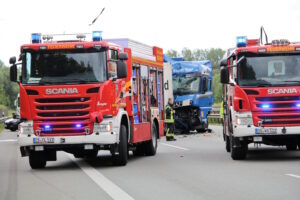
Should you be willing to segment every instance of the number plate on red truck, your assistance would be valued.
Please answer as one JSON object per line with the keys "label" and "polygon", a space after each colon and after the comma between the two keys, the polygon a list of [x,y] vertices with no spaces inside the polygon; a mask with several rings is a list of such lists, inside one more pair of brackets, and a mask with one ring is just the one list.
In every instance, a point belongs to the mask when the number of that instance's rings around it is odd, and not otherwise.
{"label": "number plate on red truck", "polygon": [[256,134],[277,134],[277,129],[275,128],[256,128]]}
{"label": "number plate on red truck", "polygon": [[33,138],[33,143],[36,144],[50,144],[54,143],[54,138],[48,137],[45,137],[41,138]]}

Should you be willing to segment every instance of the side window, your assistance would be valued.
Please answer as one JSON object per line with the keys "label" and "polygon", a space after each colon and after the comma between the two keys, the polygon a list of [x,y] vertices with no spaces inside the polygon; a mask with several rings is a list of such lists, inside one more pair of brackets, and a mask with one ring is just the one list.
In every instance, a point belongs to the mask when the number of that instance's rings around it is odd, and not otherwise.
{"label": "side window", "polygon": [[211,91],[212,87],[211,89],[212,85],[212,80],[210,78],[208,81],[208,91]]}
{"label": "side window", "polygon": [[115,78],[117,75],[117,66],[118,54],[117,50],[111,50],[110,48],[109,53],[109,65],[108,70],[109,78]]}

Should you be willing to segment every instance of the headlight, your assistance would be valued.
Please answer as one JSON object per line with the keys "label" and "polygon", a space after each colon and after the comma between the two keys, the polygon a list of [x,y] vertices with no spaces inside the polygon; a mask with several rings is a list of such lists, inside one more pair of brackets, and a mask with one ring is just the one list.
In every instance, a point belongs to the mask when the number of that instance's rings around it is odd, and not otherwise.
{"label": "headlight", "polygon": [[236,125],[253,125],[253,123],[252,114],[250,113],[244,113],[242,114],[238,114],[234,117],[236,117],[235,123],[236,121]]}
{"label": "headlight", "polygon": [[100,133],[98,132],[111,132],[112,130],[112,122],[108,122],[110,123],[102,123],[104,124],[100,123],[102,124],[96,123],[94,123],[94,130],[92,131]]}
{"label": "headlight", "polygon": [[23,122],[19,124],[20,134],[25,134],[29,135],[27,134],[32,134],[34,133],[33,126],[33,121],[25,121],[27,122]]}

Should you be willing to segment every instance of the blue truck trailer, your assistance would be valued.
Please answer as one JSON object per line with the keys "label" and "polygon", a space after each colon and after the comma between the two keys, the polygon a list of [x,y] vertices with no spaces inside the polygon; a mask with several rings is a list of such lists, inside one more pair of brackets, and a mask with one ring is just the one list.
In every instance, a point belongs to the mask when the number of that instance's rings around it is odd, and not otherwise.
{"label": "blue truck trailer", "polygon": [[175,127],[177,132],[187,132],[195,130],[198,132],[205,132],[208,127],[208,122],[207,117],[210,113],[214,102],[213,85],[212,86],[213,72],[211,62],[207,60],[203,61],[185,61],[181,58],[171,58],[167,56],[164,56],[164,62],[171,63],[172,67],[172,75],[173,95],[174,99],[175,119]]}

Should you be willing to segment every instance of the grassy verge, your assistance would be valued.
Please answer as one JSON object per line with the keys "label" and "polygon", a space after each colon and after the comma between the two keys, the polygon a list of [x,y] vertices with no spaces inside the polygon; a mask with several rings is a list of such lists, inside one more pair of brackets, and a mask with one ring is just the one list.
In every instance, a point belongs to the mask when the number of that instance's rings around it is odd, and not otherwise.
{"label": "grassy verge", "polygon": [[17,111],[10,109],[8,111],[8,116],[11,117],[13,116],[13,113],[17,113],[15,112]]}
{"label": "grassy verge", "polygon": [[4,124],[2,123],[0,123],[0,134],[2,132],[4,128]]}
{"label": "grassy verge", "polygon": [[[5,110],[9,111],[8,112],[8,116],[11,117],[12,117],[12,114],[16,112],[16,111],[1,104],[0,105],[0,109]],[[2,113],[0,113],[0,114],[2,118]]]}

